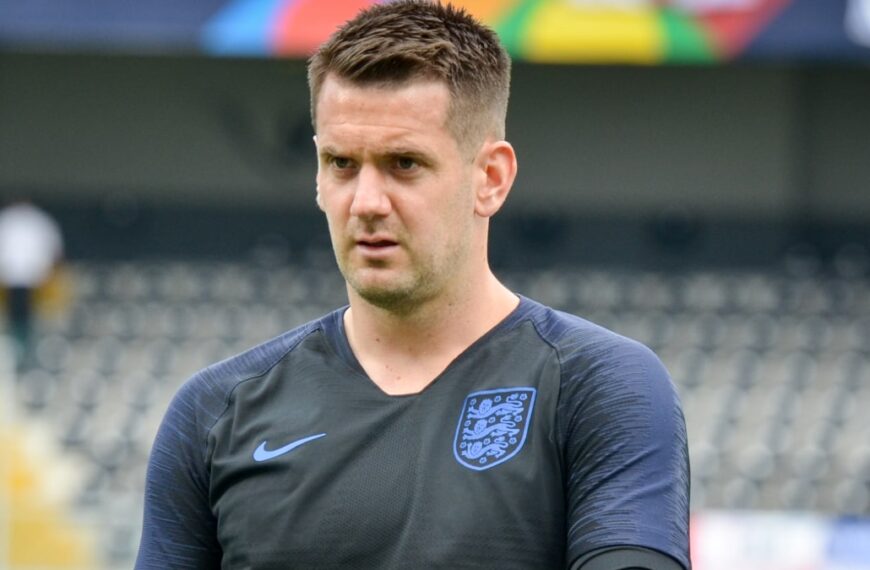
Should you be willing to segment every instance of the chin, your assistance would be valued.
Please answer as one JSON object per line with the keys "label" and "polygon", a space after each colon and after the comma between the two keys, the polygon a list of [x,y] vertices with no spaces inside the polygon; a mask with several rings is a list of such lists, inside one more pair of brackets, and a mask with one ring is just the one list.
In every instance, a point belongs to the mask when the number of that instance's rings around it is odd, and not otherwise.
{"label": "chin", "polygon": [[343,273],[346,281],[359,297],[373,305],[386,310],[402,312],[415,308],[433,296],[434,290],[431,274],[385,269],[379,269],[368,267]]}
{"label": "chin", "polygon": [[404,288],[396,287],[366,285],[356,286],[352,285],[357,294],[366,301],[379,306],[406,302],[415,296]]}
{"label": "chin", "polygon": [[358,283],[351,283],[352,287],[359,297],[377,307],[395,312],[406,312],[418,306],[425,300],[427,296],[421,287],[417,286],[404,287],[396,285],[391,286],[381,285],[365,285]]}

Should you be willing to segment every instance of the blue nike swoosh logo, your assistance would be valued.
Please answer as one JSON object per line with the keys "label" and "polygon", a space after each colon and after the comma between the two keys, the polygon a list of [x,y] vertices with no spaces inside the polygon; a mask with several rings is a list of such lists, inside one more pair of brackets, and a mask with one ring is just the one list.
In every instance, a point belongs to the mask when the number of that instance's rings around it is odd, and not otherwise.
{"label": "blue nike swoosh logo", "polygon": [[265,449],[267,442],[263,441],[254,452],[253,459],[258,462],[261,462],[269,460],[285,454],[302,445],[328,435],[326,433],[322,433],[297,440],[277,449],[270,451]]}

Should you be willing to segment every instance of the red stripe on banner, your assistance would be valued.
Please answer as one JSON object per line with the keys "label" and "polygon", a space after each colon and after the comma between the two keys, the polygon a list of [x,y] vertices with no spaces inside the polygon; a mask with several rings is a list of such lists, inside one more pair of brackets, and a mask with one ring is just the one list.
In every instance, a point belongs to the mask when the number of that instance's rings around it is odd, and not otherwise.
{"label": "red stripe on banner", "polygon": [[374,3],[374,0],[332,0],[328,2],[321,0],[291,0],[280,9],[272,27],[272,50],[274,54],[290,56],[308,56],[342,24],[356,15],[359,10]]}
{"label": "red stripe on banner", "polygon": [[693,570],[705,570],[699,567],[697,560],[697,555],[701,552],[700,547],[701,541],[700,537],[703,530],[703,517],[697,513],[692,513],[690,516],[690,554]]}
{"label": "red stripe on banner", "polygon": [[727,60],[733,59],[742,52],[745,48],[771,20],[793,1],[791,0],[761,0],[746,9],[741,10],[733,9],[713,11],[697,16],[697,19],[707,31],[712,45],[718,57]]}

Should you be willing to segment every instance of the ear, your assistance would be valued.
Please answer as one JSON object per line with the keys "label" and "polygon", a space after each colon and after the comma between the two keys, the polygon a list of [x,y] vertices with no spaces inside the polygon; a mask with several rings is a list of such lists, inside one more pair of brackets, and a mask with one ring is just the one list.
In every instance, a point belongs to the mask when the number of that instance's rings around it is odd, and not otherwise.
{"label": "ear", "polygon": [[517,164],[516,155],[512,146],[505,140],[487,140],[479,152],[475,163],[477,168],[478,178],[475,201],[475,213],[482,217],[489,218],[497,213],[507,198],[517,173]]}
{"label": "ear", "polygon": [[[319,156],[316,156],[317,171],[316,176],[316,192],[315,201],[319,209],[323,212],[323,207],[321,195],[320,190],[320,163]],[[317,138],[314,134],[313,139],[315,145],[315,149],[317,149]]]}

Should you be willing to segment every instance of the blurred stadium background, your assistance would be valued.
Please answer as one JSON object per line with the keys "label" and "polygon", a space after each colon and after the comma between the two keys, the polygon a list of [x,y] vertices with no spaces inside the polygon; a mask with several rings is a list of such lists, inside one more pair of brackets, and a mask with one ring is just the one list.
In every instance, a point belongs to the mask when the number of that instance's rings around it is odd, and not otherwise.
{"label": "blurred stadium background", "polygon": [[[683,399],[692,454],[694,570],[857,570],[870,568],[870,50],[870,3],[866,0],[479,0],[459,2],[495,26],[516,59],[508,132],[520,156],[520,175],[508,206],[493,222],[493,261],[498,273],[518,291],[608,326],[654,347],[669,367]],[[26,196],[50,212],[63,227],[66,261],[40,293],[33,366],[17,374],[9,348],[0,349],[0,570],[131,568],[141,526],[144,469],[152,438],[170,396],[192,372],[343,304],[344,292],[313,197],[314,162],[304,56],[366,0],[209,0],[118,2],[114,0],[0,0],[0,191],[3,199]]]}

